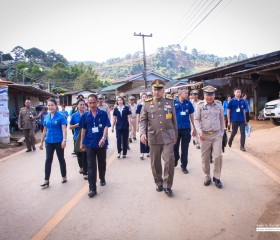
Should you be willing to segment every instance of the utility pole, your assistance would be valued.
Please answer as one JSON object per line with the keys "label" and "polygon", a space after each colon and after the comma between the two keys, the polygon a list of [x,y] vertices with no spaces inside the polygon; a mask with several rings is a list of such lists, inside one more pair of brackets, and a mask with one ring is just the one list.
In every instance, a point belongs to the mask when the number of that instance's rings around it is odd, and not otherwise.
{"label": "utility pole", "polygon": [[138,36],[142,37],[143,45],[143,57],[144,67],[143,76],[144,74],[145,89],[147,88],[147,82],[146,67],[146,63],[145,48],[145,43],[144,38],[147,37],[152,37],[152,34],[149,35],[141,34],[141,32],[138,34],[137,35],[134,31],[134,36]]}

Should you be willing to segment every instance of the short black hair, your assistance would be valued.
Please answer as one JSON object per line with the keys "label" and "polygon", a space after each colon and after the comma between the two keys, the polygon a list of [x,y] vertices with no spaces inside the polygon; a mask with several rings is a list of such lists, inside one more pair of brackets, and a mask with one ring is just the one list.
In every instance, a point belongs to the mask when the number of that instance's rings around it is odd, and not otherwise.
{"label": "short black hair", "polygon": [[240,87],[236,87],[235,86],[234,91],[238,90],[242,90],[241,89]]}
{"label": "short black hair", "polygon": [[46,101],[51,102],[53,102],[57,107],[57,103],[55,99],[53,98],[51,98]]}
{"label": "short black hair", "polygon": [[96,94],[90,94],[89,96],[88,94],[88,99],[91,97],[95,98],[96,102],[98,99]]}
{"label": "short black hair", "polygon": [[85,104],[85,100],[84,99],[79,99],[76,103],[77,106],[80,102],[84,102]]}

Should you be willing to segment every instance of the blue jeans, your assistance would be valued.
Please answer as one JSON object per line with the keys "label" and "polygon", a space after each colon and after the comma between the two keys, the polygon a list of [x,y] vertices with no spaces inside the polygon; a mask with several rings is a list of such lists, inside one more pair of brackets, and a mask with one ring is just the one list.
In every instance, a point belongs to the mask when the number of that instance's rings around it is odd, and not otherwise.
{"label": "blue jeans", "polygon": [[181,167],[182,169],[186,169],[188,162],[188,153],[189,145],[191,138],[191,129],[189,128],[185,129],[178,129],[178,136],[176,144],[174,146],[175,166],[176,164],[180,158],[179,149],[180,143],[181,141]]}
{"label": "blue jeans", "polygon": [[60,167],[60,169],[62,177],[66,177],[66,164],[64,156],[64,150],[61,146],[61,142],[57,143],[49,143],[45,142],[46,149],[46,153],[45,172],[45,180],[49,181],[50,176],[51,172],[51,168],[53,159],[54,152],[56,149],[56,153],[59,161]]}

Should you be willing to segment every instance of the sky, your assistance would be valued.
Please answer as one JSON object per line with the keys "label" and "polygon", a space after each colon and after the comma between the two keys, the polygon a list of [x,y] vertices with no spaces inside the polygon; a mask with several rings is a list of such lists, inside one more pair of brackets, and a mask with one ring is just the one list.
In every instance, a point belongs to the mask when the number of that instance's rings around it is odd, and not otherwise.
{"label": "sky", "polygon": [[[186,46],[189,53],[195,47],[199,52],[217,55],[221,57],[237,55],[243,53],[250,57],[256,54],[263,54],[280,50],[280,19],[280,0],[137,0],[35,0],[0,0],[1,18],[2,19],[0,41],[0,51],[7,53],[17,46],[21,46],[26,49],[36,47],[46,52],[52,49],[61,54],[69,61],[85,61],[89,60],[100,62],[105,61],[110,58],[123,57],[128,53],[132,54],[138,51],[143,51],[142,38],[134,36],[134,32],[148,35],[152,33],[152,37],[145,37],[146,55],[153,54],[160,47],[165,47],[172,44],[178,44],[182,47]],[[199,23],[212,8],[213,10],[199,25]]]}

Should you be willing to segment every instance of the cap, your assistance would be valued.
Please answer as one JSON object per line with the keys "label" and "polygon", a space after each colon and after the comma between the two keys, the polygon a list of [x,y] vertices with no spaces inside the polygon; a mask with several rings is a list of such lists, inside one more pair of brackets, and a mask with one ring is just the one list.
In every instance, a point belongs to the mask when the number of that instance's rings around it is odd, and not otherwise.
{"label": "cap", "polygon": [[120,93],[119,96],[126,98],[126,94],[124,93]]}
{"label": "cap", "polygon": [[77,99],[84,99],[84,96],[81,94],[77,96]]}
{"label": "cap", "polygon": [[165,84],[161,79],[157,79],[155,80],[151,83],[151,86],[154,88],[162,88],[166,85]]}
{"label": "cap", "polygon": [[130,100],[135,100],[135,97],[134,96],[130,96],[129,99]]}
{"label": "cap", "polygon": [[192,94],[198,94],[198,90],[193,90],[189,93]]}
{"label": "cap", "polygon": [[208,85],[202,88],[202,89],[204,92],[204,94],[213,95],[217,89],[210,85]]}
{"label": "cap", "polygon": [[99,99],[104,99],[104,96],[101,94],[100,94],[96,97]]}
{"label": "cap", "polygon": [[147,96],[153,96],[151,92],[147,92],[147,94],[146,92]]}

